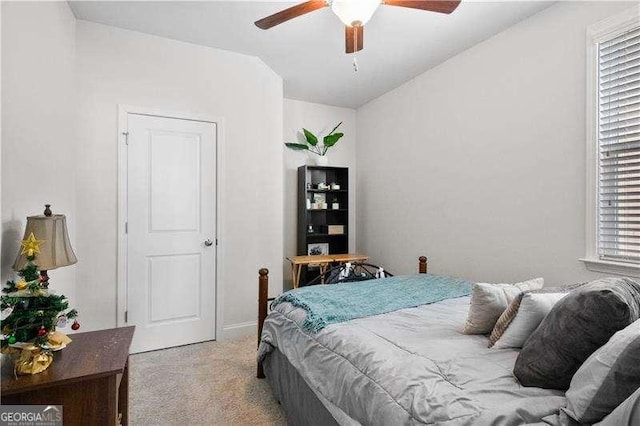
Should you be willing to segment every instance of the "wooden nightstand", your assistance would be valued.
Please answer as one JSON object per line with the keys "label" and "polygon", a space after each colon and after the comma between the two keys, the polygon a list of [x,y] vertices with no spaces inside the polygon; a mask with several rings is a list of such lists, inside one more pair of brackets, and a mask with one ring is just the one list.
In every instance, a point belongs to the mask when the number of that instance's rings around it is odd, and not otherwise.
{"label": "wooden nightstand", "polygon": [[129,350],[135,327],[118,328],[70,335],[73,341],[64,349],[54,354],[54,361],[48,369],[39,374],[14,377],[12,361],[3,355],[1,394],[2,404],[22,404],[63,405],[63,419],[65,425],[79,425],[83,424],[102,425],[126,425],[128,421],[128,362]]}

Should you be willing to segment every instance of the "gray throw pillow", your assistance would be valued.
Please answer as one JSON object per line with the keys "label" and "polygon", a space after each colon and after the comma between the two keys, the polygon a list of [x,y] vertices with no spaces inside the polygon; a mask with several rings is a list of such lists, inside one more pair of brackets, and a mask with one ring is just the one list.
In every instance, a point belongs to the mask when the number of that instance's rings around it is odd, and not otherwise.
{"label": "gray throw pillow", "polygon": [[597,423],[593,426],[619,426],[623,425],[632,426],[640,426],[640,387],[635,392],[616,408],[600,422]]}
{"label": "gray throw pillow", "polygon": [[570,293],[557,303],[525,343],[515,363],[514,374],[522,385],[564,390],[568,389],[573,375],[587,358],[610,339],[613,334],[640,318],[640,283],[628,278],[606,278],[591,282]]}
{"label": "gray throw pillow", "polygon": [[640,319],[618,332],[603,346],[594,352],[576,372],[566,393],[567,405],[563,410],[566,414],[578,422],[590,424],[600,421],[631,395],[635,391],[640,387]]}

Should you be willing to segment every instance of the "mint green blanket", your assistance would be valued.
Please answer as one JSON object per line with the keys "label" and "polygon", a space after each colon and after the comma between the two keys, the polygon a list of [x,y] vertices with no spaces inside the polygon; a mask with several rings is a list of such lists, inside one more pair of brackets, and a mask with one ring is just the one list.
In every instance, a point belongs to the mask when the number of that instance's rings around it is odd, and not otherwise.
{"label": "mint green blanket", "polygon": [[345,322],[352,319],[366,317],[437,302],[447,299],[468,296],[471,292],[472,284],[464,280],[451,277],[428,274],[406,276],[397,276],[373,280],[339,284],[309,286],[291,290],[281,295],[273,301],[272,308],[286,301],[306,311],[307,315],[302,325],[303,329],[314,333],[333,323]]}

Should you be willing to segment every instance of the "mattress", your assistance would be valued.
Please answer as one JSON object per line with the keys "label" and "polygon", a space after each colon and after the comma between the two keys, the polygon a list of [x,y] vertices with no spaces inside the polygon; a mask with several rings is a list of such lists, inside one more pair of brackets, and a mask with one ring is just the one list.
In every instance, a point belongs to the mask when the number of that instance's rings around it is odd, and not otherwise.
{"label": "mattress", "polygon": [[264,358],[277,347],[339,424],[395,425],[406,424],[476,425],[493,424],[557,424],[559,408],[565,405],[564,393],[560,391],[520,386],[511,373],[519,351],[512,349],[489,349],[486,336],[468,336],[461,333],[468,310],[469,297],[461,297],[427,305],[330,325],[315,334],[302,330],[301,325],[307,313],[285,302],[278,306],[265,320],[258,358]]}

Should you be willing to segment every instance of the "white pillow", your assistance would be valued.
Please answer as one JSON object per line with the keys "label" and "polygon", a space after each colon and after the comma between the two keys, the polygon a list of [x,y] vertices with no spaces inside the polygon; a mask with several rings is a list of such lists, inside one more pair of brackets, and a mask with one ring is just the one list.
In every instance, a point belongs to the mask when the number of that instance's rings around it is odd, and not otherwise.
{"label": "white pillow", "polygon": [[522,348],[525,342],[535,330],[557,302],[569,293],[525,293],[522,297],[517,313],[507,328],[502,335],[493,346],[495,348]]}
{"label": "white pillow", "polygon": [[544,284],[543,277],[534,279],[514,284],[498,284],[478,283],[474,284],[472,291],[471,302],[468,317],[463,330],[463,334],[487,334],[491,332],[500,316],[508,306],[511,301],[521,292],[527,290],[534,290],[542,288]]}
{"label": "white pillow", "polygon": [[[595,351],[580,367],[574,375],[566,394],[566,405],[561,412],[567,415],[581,424],[593,424],[605,418],[637,390],[640,386],[640,319],[612,335],[608,342]],[[630,423],[622,422],[617,424],[637,425],[639,423]],[[637,399],[635,404],[640,404]]]}

